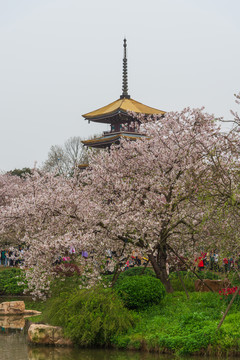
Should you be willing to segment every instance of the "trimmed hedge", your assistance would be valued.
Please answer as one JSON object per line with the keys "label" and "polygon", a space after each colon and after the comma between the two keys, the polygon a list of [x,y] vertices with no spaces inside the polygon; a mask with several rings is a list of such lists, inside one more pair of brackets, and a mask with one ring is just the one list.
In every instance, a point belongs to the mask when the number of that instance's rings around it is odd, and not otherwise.
{"label": "trimmed hedge", "polygon": [[123,279],[116,283],[115,288],[119,295],[122,299],[126,307],[130,309],[144,309],[155,304],[159,304],[165,296],[166,292],[164,287],[160,280],[151,276],[127,276],[123,278]]}

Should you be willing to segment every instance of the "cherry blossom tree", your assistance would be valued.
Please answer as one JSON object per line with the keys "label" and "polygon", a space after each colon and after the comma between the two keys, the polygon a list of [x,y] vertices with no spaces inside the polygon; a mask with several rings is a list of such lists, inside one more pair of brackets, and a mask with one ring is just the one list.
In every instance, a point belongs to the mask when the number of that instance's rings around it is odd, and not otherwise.
{"label": "cherry blossom tree", "polygon": [[[213,213],[214,219],[208,232],[216,239],[218,233],[218,247],[222,249],[225,253],[236,254],[240,252],[239,234],[240,206],[240,173],[239,169],[240,153],[240,140],[239,136],[240,132],[240,119],[238,113],[231,111],[235,118],[231,121],[233,126],[228,132],[224,133],[221,139],[221,151],[214,151],[210,153],[209,162],[212,170],[209,174],[208,178],[203,179],[202,186],[205,192],[205,200],[208,204],[209,208],[215,207],[215,212]],[[239,104],[240,94],[235,95],[237,104]]]}
{"label": "cherry blossom tree", "polygon": [[192,252],[197,240],[199,247],[207,242],[198,235],[198,230],[206,216],[204,203],[198,189],[201,185],[202,181],[208,177],[211,170],[209,163],[210,154],[217,152],[222,136],[213,116],[204,113],[200,110],[185,109],[180,113],[167,113],[164,118],[155,118],[145,123],[142,128],[146,131],[146,137],[134,142],[124,141],[119,148],[113,147],[109,153],[105,152],[92,159],[88,176],[88,189],[94,213],[91,217],[92,221],[91,228],[96,227],[96,243],[102,238],[109,239],[125,246],[127,252],[131,248],[141,248],[148,256],[157,275],[165,285],[168,291],[172,291],[166,270],[167,254],[170,247],[177,249],[181,252],[185,251]]}
{"label": "cherry blossom tree", "polygon": [[[16,193],[12,195],[12,201],[0,207],[1,225],[1,233],[3,234],[11,232],[16,238],[21,239],[25,246],[25,265],[29,270],[27,274],[29,287],[34,295],[39,296],[47,294],[52,278],[56,276],[55,268],[53,265],[59,256],[63,256],[68,252],[71,246],[80,252],[83,249],[89,250],[91,246],[89,241],[87,247],[82,245],[87,237],[87,233],[81,213],[81,209],[86,207],[87,203],[81,190],[81,186],[76,177],[68,178],[64,176],[59,176],[49,173],[40,173],[36,170],[33,174],[25,178],[22,182],[18,182],[18,188]],[[4,189],[10,194],[12,194],[12,186]],[[84,229],[84,236],[81,236]]]}

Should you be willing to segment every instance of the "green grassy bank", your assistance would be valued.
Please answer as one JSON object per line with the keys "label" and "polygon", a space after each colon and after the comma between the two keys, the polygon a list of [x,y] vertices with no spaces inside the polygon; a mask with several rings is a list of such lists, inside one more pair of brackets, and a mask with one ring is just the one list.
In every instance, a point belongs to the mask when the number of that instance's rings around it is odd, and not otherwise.
{"label": "green grassy bank", "polygon": [[[79,290],[79,277],[66,278],[64,282],[60,281],[55,283],[53,290],[52,297],[45,302],[39,302],[25,301],[27,309],[41,310],[43,315],[30,319],[35,322],[42,322],[63,327],[66,336],[72,339],[76,345],[84,347],[114,347],[120,349],[127,349],[145,351],[154,351],[164,353],[214,355],[240,355],[240,294],[232,307],[219,331],[217,331],[217,326],[227,306],[227,302],[216,293],[200,293],[194,292],[193,282],[194,278],[188,274],[182,274],[189,291],[189,300],[184,291],[179,291],[181,285],[175,273],[171,275],[173,284],[176,291],[172,294],[166,294],[149,270],[141,279],[130,275],[138,275],[140,270],[129,271],[121,275],[114,290],[101,286],[88,290]],[[105,283],[110,280],[107,276]],[[207,277],[219,275],[211,274]],[[201,274],[204,278],[208,275]]]}
{"label": "green grassy bank", "polygon": [[[154,351],[162,353],[189,354],[214,355],[240,355],[240,304],[238,300],[232,307],[219,331],[217,331],[217,326],[227,306],[226,302],[216,293],[198,293],[191,291],[188,300],[184,291],[176,291],[172,294],[168,294],[155,305],[150,304],[144,308],[132,310],[127,309],[116,290],[106,289],[100,287],[90,290],[78,290],[74,279],[67,279],[64,287],[55,286],[55,295],[45,303],[40,305],[43,315],[34,319],[34,321],[42,321],[49,324],[63,326],[66,336],[70,337],[78,345],[87,347],[96,346],[108,346],[123,349],[146,351]],[[173,274],[176,289],[180,285]],[[133,295],[137,296],[136,283],[133,290]],[[194,290],[189,280],[189,290]],[[141,297],[150,295],[142,292]],[[128,282],[132,282],[129,277]]]}
{"label": "green grassy bank", "polygon": [[234,305],[218,333],[216,330],[222,315],[226,308],[226,304],[221,301],[218,294],[208,293],[191,293],[188,301],[184,292],[177,292],[173,294],[168,294],[160,305],[154,306],[142,312],[138,313],[139,320],[135,327],[129,329],[127,333],[117,337],[112,341],[118,348],[139,349],[144,349],[150,351],[157,351],[165,353],[171,352],[181,354],[228,354],[240,354],[240,310],[239,306]]}

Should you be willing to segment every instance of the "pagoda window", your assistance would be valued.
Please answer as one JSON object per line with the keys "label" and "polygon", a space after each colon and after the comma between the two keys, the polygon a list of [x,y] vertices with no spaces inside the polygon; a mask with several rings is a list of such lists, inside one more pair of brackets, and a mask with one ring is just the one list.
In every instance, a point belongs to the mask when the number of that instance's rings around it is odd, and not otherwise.
{"label": "pagoda window", "polygon": [[119,132],[120,130],[120,128],[119,123],[116,123],[115,126],[115,132]]}
{"label": "pagoda window", "polygon": [[135,132],[135,127],[134,123],[131,123],[127,126],[129,126],[129,131],[134,132]]}
{"label": "pagoda window", "polygon": [[111,124],[111,132],[115,132],[115,125]]}

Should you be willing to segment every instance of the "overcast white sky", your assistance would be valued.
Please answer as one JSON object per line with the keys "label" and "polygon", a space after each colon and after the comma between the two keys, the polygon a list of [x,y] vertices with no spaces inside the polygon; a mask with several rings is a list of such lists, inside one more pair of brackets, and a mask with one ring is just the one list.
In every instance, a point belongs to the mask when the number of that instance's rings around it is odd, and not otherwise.
{"label": "overcast white sky", "polygon": [[231,118],[230,109],[237,109],[233,95],[240,90],[240,0],[73,0],[0,0],[0,122],[1,126],[0,147],[0,170],[10,170],[16,168],[33,167],[35,160],[40,166],[46,158],[51,145],[62,144],[71,136],[80,136],[87,139],[90,135],[102,132],[107,127],[85,121],[80,115],[105,105],[117,99],[122,91],[122,73],[123,39],[126,35],[128,47],[129,92],[132,98],[147,105],[168,111],[173,110],[180,110],[186,106],[197,107],[205,106],[206,111],[227,119]]}

